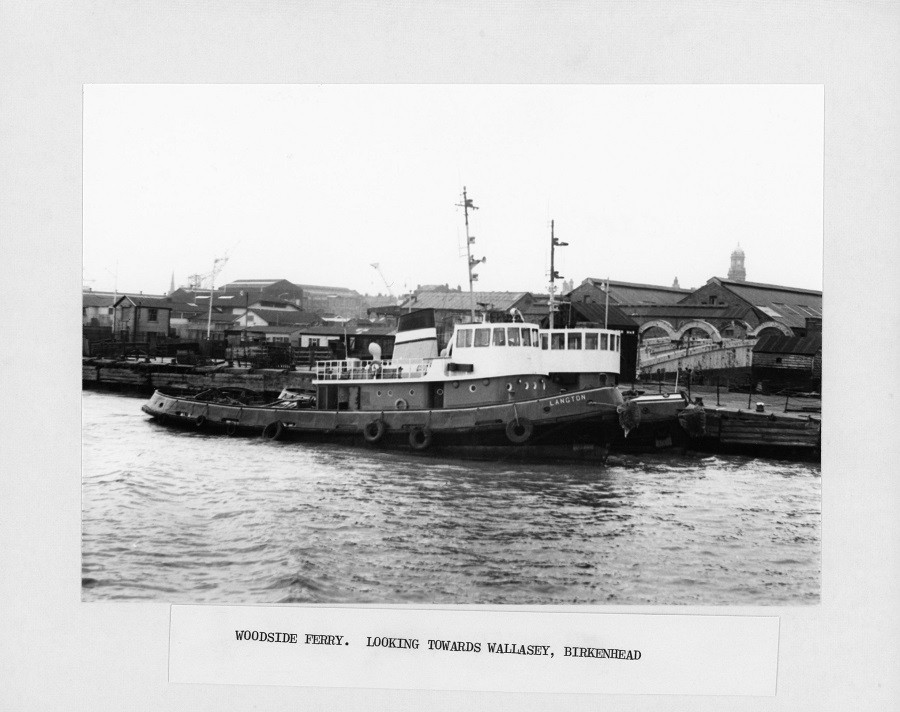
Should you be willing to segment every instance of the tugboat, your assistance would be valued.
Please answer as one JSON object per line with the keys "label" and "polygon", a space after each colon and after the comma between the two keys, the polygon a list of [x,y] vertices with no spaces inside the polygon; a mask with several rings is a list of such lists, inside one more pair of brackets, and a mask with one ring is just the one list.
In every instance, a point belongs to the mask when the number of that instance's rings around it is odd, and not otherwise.
{"label": "tugboat", "polygon": [[523,450],[522,454],[591,456],[605,451],[605,444],[619,433],[619,408],[625,402],[616,385],[620,359],[621,333],[601,328],[547,329],[523,321],[456,324],[446,348],[439,354],[433,309],[401,314],[392,360],[382,360],[378,345],[370,345],[371,361],[353,358],[316,363],[314,379],[315,398],[299,399],[289,393],[266,405],[213,390],[188,399],[156,391],[142,410],[159,422],[233,434],[260,434],[271,441],[294,436],[349,439],[375,446],[404,446],[417,451],[473,448],[484,455],[497,448]]}
{"label": "tugboat", "polygon": [[[476,321],[473,282],[478,278],[472,268],[486,260],[473,258],[471,247],[476,239],[469,234],[469,211],[477,209],[463,187],[461,206],[465,212],[466,248],[472,304],[469,323],[455,324],[446,345],[440,350],[433,309],[420,310],[400,315],[392,359],[383,361],[378,345],[370,346],[371,360],[355,358],[317,362],[312,383],[316,394],[283,393],[275,402],[265,403],[240,394],[214,389],[190,398],[156,391],[142,410],[159,422],[233,434],[259,434],[270,440],[299,437],[349,441],[373,447],[400,447],[418,451],[451,451],[454,455],[583,459],[605,458],[610,445],[636,426],[652,404],[627,405],[616,385],[620,369],[621,332],[593,326],[554,328],[555,279],[561,278],[554,268],[554,248],[566,245],[555,238],[551,222],[551,252],[549,329],[527,321],[514,309],[504,322]],[[664,419],[676,422],[674,411]]]}

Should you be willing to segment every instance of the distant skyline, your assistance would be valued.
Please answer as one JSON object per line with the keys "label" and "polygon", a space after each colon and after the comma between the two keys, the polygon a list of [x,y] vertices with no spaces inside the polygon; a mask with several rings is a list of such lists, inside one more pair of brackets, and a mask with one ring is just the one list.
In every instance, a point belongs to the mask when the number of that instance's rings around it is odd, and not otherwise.
{"label": "distant skyline", "polygon": [[732,251],[739,242],[746,255],[747,281],[822,289],[823,88],[816,85],[589,86],[389,85],[87,85],[84,96],[84,285],[99,291],[167,292],[173,271],[177,287],[192,274],[210,272],[216,257],[229,257],[215,284],[250,278],[284,278],[293,282],[348,287],[368,294],[386,293],[385,284],[370,263],[377,262],[396,296],[421,284],[467,285],[461,193],[464,184],[479,209],[471,218],[475,256],[487,257],[475,289],[547,292],[550,219],[555,220],[557,236],[570,245],[557,251],[557,271],[577,285],[587,276],[670,286],[676,277],[683,288],[697,288],[713,276],[726,277]]}

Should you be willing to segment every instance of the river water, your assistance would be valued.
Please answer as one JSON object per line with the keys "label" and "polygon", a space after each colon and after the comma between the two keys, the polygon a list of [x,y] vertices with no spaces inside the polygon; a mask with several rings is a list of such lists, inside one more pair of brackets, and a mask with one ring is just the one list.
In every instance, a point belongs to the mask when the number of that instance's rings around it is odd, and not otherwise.
{"label": "river water", "polygon": [[144,399],[89,391],[83,393],[83,531],[82,592],[83,600],[134,599],[205,603],[474,603],[549,604],[596,603],[637,604],[798,604],[818,602],[820,587],[820,465],[743,457],[696,455],[612,456],[605,465],[465,461],[359,448],[219,436],[161,428],[139,411]]}

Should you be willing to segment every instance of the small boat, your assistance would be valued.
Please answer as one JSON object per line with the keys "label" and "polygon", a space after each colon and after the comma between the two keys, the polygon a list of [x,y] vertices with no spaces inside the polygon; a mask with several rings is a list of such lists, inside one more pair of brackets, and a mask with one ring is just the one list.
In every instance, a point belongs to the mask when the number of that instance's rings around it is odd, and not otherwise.
{"label": "small boat", "polygon": [[620,408],[626,404],[616,384],[620,362],[621,333],[601,328],[545,328],[522,321],[456,324],[445,348],[439,353],[433,310],[422,310],[400,315],[393,359],[382,361],[377,344],[370,347],[372,358],[317,362],[313,381],[314,393],[284,392],[274,402],[262,403],[237,389],[213,389],[189,398],[156,391],[142,410],[159,422],[230,434],[260,434],[271,441],[295,436],[352,440],[372,446],[401,446],[417,451],[471,448],[486,450],[523,448],[533,455],[536,446],[555,456],[562,450],[582,456],[600,453],[620,432]]}

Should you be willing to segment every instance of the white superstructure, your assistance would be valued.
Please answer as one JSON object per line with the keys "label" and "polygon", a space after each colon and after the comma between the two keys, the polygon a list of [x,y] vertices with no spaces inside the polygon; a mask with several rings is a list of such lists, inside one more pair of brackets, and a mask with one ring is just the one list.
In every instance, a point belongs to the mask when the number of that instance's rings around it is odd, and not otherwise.
{"label": "white superstructure", "polygon": [[617,331],[595,328],[543,329],[533,323],[478,323],[456,325],[453,336],[443,356],[428,358],[405,358],[388,361],[363,361],[355,359],[317,363],[316,381],[351,380],[357,381],[417,379],[431,381],[481,379],[523,374],[564,374],[587,373],[618,374],[620,369],[621,334]]}

